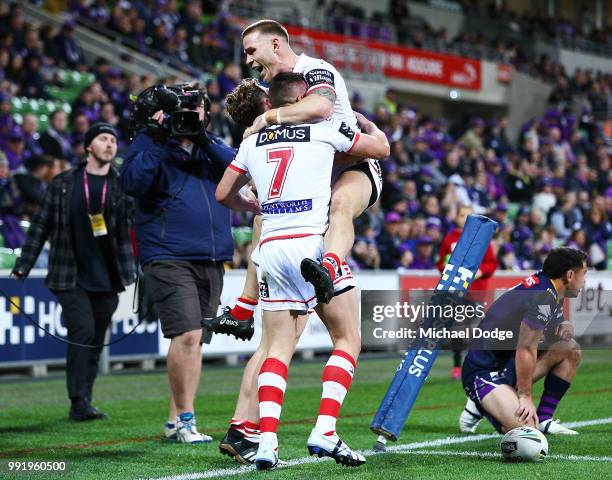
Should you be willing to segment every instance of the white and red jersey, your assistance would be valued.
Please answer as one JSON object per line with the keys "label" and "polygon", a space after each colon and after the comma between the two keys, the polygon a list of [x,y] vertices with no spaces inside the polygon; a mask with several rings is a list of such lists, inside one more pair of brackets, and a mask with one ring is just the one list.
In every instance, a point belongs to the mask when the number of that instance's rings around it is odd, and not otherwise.
{"label": "white and red jersey", "polygon": [[243,141],[235,158],[229,167],[237,172],[250,175],[256,186],[263,216],[261,242],[271,238],[280,236],[323,235],[327,227],[329,202],[331,194],[330,180],[335,151],[349,152],[358,140],[359,134],[339,120],[330,119],[314,124],[273,126],[247,138]]}
{"label": "white and red jersey", "polygon": [[334,105],[333,117],[344,122],[353,129],[357,129],[357,121],[350,104],[349,97],[345,82],[343,78],[333,65],[321,59],[310,57],[302,53],[293,69],[293,73],[299,73],[303,75],[308,87],[307,95],[319,88],[330,88],[336,93],[336,99]]}

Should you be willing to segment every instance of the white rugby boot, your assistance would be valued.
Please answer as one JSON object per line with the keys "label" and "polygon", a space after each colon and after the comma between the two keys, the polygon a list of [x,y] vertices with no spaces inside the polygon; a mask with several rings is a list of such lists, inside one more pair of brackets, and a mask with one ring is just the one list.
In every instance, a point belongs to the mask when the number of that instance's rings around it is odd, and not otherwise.
{"label": "white rugby boot", "polygon": [[576,435],[579,433],[574,430],[570,429],[566,427],[561,424],[559,419],[555,420],[551,419],[545,420],[539,423],[538,428],[542,433],[547,434]]}
{"label": "white rugby boot", "polygon": [[258,470],[269,470],[274,468],[279,464],[278,453],[278,441],[275,433],[266,432],[261,434],[259,445],[255,459],[255,465]]}
{"label": "white rugby boot", "polygon": [[326,435],[314,428],[311,433],[306,444],[310,455],[316,455],[319,457],[327,456],[333,458],[338,463],[344,466],[351,466],[355,467],[363,465],[366,461],[365,457],[357,452],[353,451],[349,446],[340,439],[336,432],[331,435]]}
{"label": "white rugby boot", "polygon": [[483,417],[479,412],[477,408],[475,403],[469,398],[468,398],[465,406],[459,418],[459,428],[462,433],[475,433],[478,425]]}

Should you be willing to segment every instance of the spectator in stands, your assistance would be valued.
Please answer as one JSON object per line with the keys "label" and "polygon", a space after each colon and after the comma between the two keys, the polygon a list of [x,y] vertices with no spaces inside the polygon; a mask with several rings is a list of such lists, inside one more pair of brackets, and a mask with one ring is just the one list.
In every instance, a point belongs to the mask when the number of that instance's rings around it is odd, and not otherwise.
{"label": "spectator in stands", "polygon": [[[79,112],[73,116],[72,123],[72,131],[70,134],[70,141],[74,154],[77,158],[81,157],[85,153],[84,148],[84,144],[85,136],[90,127],[90,123],[85,113]],[[116,125],[110,124],[114,127]]]}
{"label": "spectator in stands", "polygon": [[55,40],[57,34],[53,26],[47,24],[43,24],[40,29],[39,32],[40,41],[43,48],[43,53],[46,60],[49,64],[53,66],[57,66],[58,61],[60,57],[59,49]]}
{"label": "spectator in stands", "polygon": [[18,53],[25,58],[29,55],[35,55],[41,57],[44,53],[43,49],[38,33],[38,27],[33,24],[29,24],[25,26],[24,41],[24,46],[23,50]]}
{"label": "spectator in stands", "polygon": [[23,230],[20,225],[20,217],[21,199],[16,185],[10,173],[8,160],[2,151],[0,151],[0,231],[5,247],[10,248],[21,248],[25,237]]}
{"label": "spectator in stands", "polygon": [[111,124],[117,131],[121,133],[121,138],[126,138],[127,131],[127,127],[122,119],[116,114],[115,106],[112,102],[107,102],[102,104],[100,112],[100,117],[101,121]]}
{"label": "spectator in stands", "polygon": [[[235,154],[235,150],[226,146],[216,137],[206,133],[205,91],[201,90],[202,100],[196,109],[202,123],[200,133],[195,137],[174,137],[160,136],[143,125],[127,151],[120,176],[123,190],[138,199],[136,231],[139,257],[151,295],[158,311],[164,336],[171,339],[167,361],[172,397],[168,422],[165,427],[166,436],[184,443],[211,442],[212,438],[197,432],[195,422],[194,398],[200,378],[201,364],[201,343],[210,343],[210,333],[202,331],[200,322],[203,317],[215,317],[219,304],[224,272],[223,262],[232,261],[234,247],[230,226],[230,211],[215,201],[216,186]],[[161,109],[152,116],[153,121],[163,122],[163,113]]]}
{"label": "spectator in stands", "polygon": [[460,139],[460,141],[465,147],[470,148],[475,148],[478,153],[482,155],[485,153],[484,148],[484,131],[485,123],[483,119],[479,117],[474,117],[470,123],[470,127],[464,134]]}
{"label": "spectator in stands", "polygon": [[23,118],[23,122],[22,126],[25,137],[25,150],[26,156],[39,155],[43,155],[43,150],[39,143],[40,137],[38,130],[38,117],[33,114],[26,114]]}
{"label": "spectator in stands", "polygon": [[26,242],[12,272],[19,279],[26,279],[46,240],[51,244],[50,261],[46,283],[61,304],[69,341],[92,346],[87,348],[69,344],[67,352],[67,386],[71,404],[69,418],[75,422],[108,418],[92,406],[93,387],[97,374],[99,358],[107,329],[118,303],[118,293],[135,281],[136,271],[129,231],[129,200],[118,185],[118,173],[111,164],[116,154],[116,131],[109,125],[99,123],[92,126],[85,141],[87,153],[86,163],[80,164],[54,179],[47,191],[27,233]]}
{"label": "spectator in stands", "polygon": [[500,269],[506,270],[510,270],[519,271],[522,269],[515,255],[513,246],[509,243],[505,243],[500,248],[498,257]]}
{"label": "spectator in stands", "polygon": [[[109,101],[113,103],[116,111],[121,111],[124,107],[128,99],[126,91],[123,72],[116,68],[109,68],[107,72],[105,81],[102,85],[102,89],[107,96]],[[98,92],[95,87],[93,90],[94,100],[97,100],[103,103],[106,103],[102,95],[98,95],[98,98],[95,98]]]}
{"label": "spectator in stands", "polygon": [[574,228],[582,223],[583,217],[582,213],[576,204],[577,200],[576,192],[567,192],[564,196],[561,205],[554,208],[550,217],[550,221],[556,232],[557,237],[563,240],[565,240],[569,238]]}
{"label": "spectator in stands", "polygon": [[201,20],[203,14],[202,7],[202,2],[198,0],[188,0],[185,4],[181,14],[179,25],[186,30],[187,35],[190,42],[196,41],[204,31],[205,29],[204,25]]}
{"label": "spectator in stands", "polygon": [[376,239],[380,256],[380,267],[384,269],[391,269],[395,268],[401,242],[398,235],[399,231],[399,225],[402,217],[396,212],[390,212],[386,214],[383,230]]}
{"label": "spectator in stands", "polygon": [[60,109],[57,109],[49,115],[49,125],[46,131],[40,137],[40,144],[45,154],[58,158],[67,159],[72,163],[73,157],[73,153],[69,135],[67,131],[67,124],[68,120],[66,112]]}
{"label": "spectator in stands", "polygon": [[513,202],[528,203],[532,201],[535,190],[535,179],[537,175],[536,166],[525,158],[521,159],[517,158],[510,169],[506,178],[506,188],[508,199]]}
{"label": "spectator in stands", "polygon": [[600,205],[593,205],[587,216],[584,229],[589,247],[589,258],[593,267],[599,270],[606,270],[606,259],[607,243],[612,237],[612,225],[608,219],[604,210]]}
{"label": "spectator in stands", "polygon": [[0,148],[5,147],[5,142],[8,137],[9,132],[11,131],[14,125],[14,121],[11,113],[12,109],[11,102],[11,97],[6,93],[0,90]]}
{"label": "spectator in stands", "polygon": [[17,170],[24,160],[25,148],[25,135],[23,129],[18,125],[14,125],[8,136],[6,146],[4,150],[7,159],[8,159],[10,171],[14,171]]}
{"label": "spectator in stands", "polygon": [[24,216],[30,218],[34,215],[42,201],[45,192],[47,187],[47,179],[49,175],[50,167],[51,162],[39,155],[33,155],[23,162],[25,168],[15,173],[14,180],[19,189],[23,202],[22,212]]}
{"label": "spectator in stands", "polygon": [[505,116],[493,121],[485,138],[485,147],[494,150],[496,157],[501,158],[507,154],[511,147],[510,142],[506,134],[506,130],[508,122],[507,117]]}
{"label": "spectator in stands", "polygon": [[25,96],[35,98],[48,98],[46,91],[47,82],[43,76],[41,70],[42,64],[40,54],[33,52],[27,55],[24,60],[23,77],[21,84],[21,93]]}
{"label": "spectator in stands", "polygon": [[13,41],[13,46],[15,51],[19,51],[23,49],[24,45],[25,27],[25,21],[21,7],[18,2],[14,2],[9,9],[8,17],[8,21],[2,21],[3,30],[5,29],[12,35]]}
{"label": "spectator in stands", "polygon": [[410,267],[414,269],[424,269],[428,270],[434,268],[433,255],[433,239],[427,235],[423,235],[416,238],[416,249],[413,262]]}
{"label": "spectator in stands", "polygon": [[419,171],[422,166],[430,166],[433,160],[432,156],[428,153],[429,148],[426,137],[423,135],[418,135],[414,140],[414,146],[411,152],[409,152],[410,162],[409,162],[412,167],[413,171]]}
{"label": "spectator in stands", "polygon": [[62,62],[68,69],[77,70],[84,62],[84,56],[82,50],[75,37],[75,22],[72,20],[68,20],[63,24],[61,32],[55,37],[55,42]]}
{"label": "spectator in stands", "polygon": [[108,96],[99,82],[95,82],[82,90],[74,105],[73,111],[85,113],[90,122],[93,123],[99,119],[100,115],[100,111],[102,103],[109,101]]}
{"label": "spectator in stands", "polygon": [[383,97],[381,98],[376,106],[380,106],[384,107],[389,114],[394,115],[397,113],[398,104],[397,103],[397,96],[396,91],[392,88],[387,88]]}
{"label": "spectator in stands", "polygon": [[364,237],[357,237],[353,246],[351,254],[353,261],[351,267],[356,267],[356,270],[367,269],[378,269],[380,266],[380,255],[377,249],[376,242],[372,239]]}
{"label": "spectator in stands", "polygon": [[7,66],[5,74],[7,79],[17,86],[17,90],[21,90],[20,89],[21,84],[24,79],[24,70],[23,57],[19,55],[13,54],[10,59],[9,65]]}
{"label": "spectator in stands", "polygon": [[240,67],[234,63],[228,63],[218,77],[218,81],[220,92],[221,97],[224,98],[229,93],[235,89],[235,88],[240,82],[242,80]]}

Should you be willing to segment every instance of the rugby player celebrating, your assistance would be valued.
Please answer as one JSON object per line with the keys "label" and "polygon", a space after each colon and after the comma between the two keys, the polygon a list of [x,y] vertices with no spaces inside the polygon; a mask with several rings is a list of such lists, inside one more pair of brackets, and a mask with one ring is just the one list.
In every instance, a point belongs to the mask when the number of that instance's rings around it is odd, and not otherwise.
{"label": "rugby player celebrating", "polygon": [[[239,192],[251,176],[257,188],[263,217],[261,239],[252,259],[257,268],[264,327],[258,382],[260,440],[255,460],[258,469],[271,469],[278,463],[278,442],[276,434],[286,386],[287,370],[310,309],[315,308],[318,301],[313,285],[306,282],[299,273],[302,258],[315,259],[323,253],[323,235],[326,231],[329,200],[331,192],[330,182],[335,151],[352,152],[360,156],[385,157],[390,152],[385,134],[362,117],[363,128],[373,134],[355,132],[343,122],[333,119],[311,124],[271,127],[243,142],[234,161],[226,171],[217,191],[217,199],[227,207],[250,210],[252,205]],[[365,463],[365,458],[348,447],[336,434],[336,420],[354,373],[360,343],[349,340],[351,336],[358,336],[358,319],[327,315],[322,306],[316,308],[333,338],[334,348],[323,374],[323,393],[317,422],[307,442],[309,453],[321,456],[326,455],[345,465],[357,466]],[[270,101],[273,106],[289,105],[303,97],[308,87],[301,74],[282,72],[274,77],[270,87]]]}

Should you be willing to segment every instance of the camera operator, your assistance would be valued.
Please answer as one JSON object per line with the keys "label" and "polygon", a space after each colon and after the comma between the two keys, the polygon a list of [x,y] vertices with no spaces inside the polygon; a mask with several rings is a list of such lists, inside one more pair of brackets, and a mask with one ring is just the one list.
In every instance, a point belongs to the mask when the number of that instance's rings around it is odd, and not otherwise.
{"label": "camera operator", "polygon": [[166,360],[172,397],[169,419],[165,426],[165,437],[186,443],[210,442],[212,438],[198,432],[195,425],[194,402],[201,371],[201,343],[209,343],[211,334],[201,329],[201,318],[216,316],[223,284],[224,262],[232,260],[233,242],[230,225],[230,211],[216,202],[215,191],[225,169],[235,156],[235,150],[225,145],[216,137],[206,133],[207,98],[205,92],[194,85],[155,86],[143,91],[136,100],[132,114],[132,130],[139,131],[128,149],[121,173],[121,184],[126,193],[138,199],[135,226],[139,255],[147,286],[158,312],[164,337],[172,339]]}

